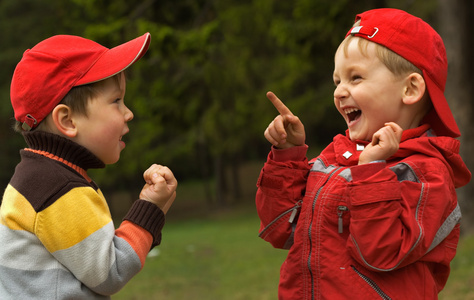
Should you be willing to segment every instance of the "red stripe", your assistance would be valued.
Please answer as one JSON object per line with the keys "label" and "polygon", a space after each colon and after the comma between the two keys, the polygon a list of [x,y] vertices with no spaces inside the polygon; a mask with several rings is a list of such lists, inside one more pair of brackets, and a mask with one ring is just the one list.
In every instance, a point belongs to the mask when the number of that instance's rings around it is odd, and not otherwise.
{"label": "red stripe", "polygon": [[41,150],[36,150],[29,148],[25,148],[24,150],[32,152],[38,154],[42,155],[51,159],[53,159],[62,163],[74,169],[75,170],[84,177],[87,181],[91,182],[92,181],[90,177],[88,176],[86,171],[78,166],[64,159],[45,151]]}
{"label": "red stripe", "polygon": [[121,224],[119,228],[115,232],[115,236],[122,238],[130,244],[139,257],[141,264],[142,269],[146,259],[146,257],[150,250],[153,240],[153,236],[148,231],[141,227],[129,221],[124,220]]}

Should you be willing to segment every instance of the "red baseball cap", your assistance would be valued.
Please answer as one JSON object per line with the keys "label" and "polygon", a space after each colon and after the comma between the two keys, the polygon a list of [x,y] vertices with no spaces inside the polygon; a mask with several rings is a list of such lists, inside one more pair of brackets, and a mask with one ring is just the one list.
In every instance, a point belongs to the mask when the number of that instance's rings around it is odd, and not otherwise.
{"label": "red baseball cap", "polygon": [[425,116],[424,122],[429,123],[437,135],[456,137],[460,137],[460,132],[444,95],[448,66],[445,47],[441,38],[437,32],[428,24],[421,19],[397,9],[384,8],[367,11],[357,15],[355,20],[360,21],[360,25],[352,28],[345,36],[352,35],[357,36],[382,45],[396,53],[409,61],[423,72],[423,75],[434,109]]}
{"label": "red baseball cap", "polygon": [[23,130],[30,130],[35,127],[45,118],[73,87],[92,83],[106,79],[120,73],[142,57],[148,49],[151,37],[149,32],[139,37],[111,49],[105,47],[91,40],[77,36],[67,35],[57,35],[44,40],[33,47],[25,51],[22,58],[16,67],[12,78],[10,94],[16,120],[23,123]]}

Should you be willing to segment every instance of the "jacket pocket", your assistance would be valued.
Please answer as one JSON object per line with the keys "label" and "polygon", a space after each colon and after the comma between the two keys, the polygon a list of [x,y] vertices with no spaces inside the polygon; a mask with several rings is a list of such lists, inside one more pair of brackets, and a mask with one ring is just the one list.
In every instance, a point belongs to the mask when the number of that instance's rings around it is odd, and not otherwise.
{"label": "jacket pocket", "polygon": [[[276,248],[288,249],[292,246],[294,239],[293,239],[296,226],[296,220],[300,211],[303,200],[299,200],[293,207],[285,211],[277,217],[260,231],[259,237],[271,243]],[[284,239],[281,238],[284,236]]]}

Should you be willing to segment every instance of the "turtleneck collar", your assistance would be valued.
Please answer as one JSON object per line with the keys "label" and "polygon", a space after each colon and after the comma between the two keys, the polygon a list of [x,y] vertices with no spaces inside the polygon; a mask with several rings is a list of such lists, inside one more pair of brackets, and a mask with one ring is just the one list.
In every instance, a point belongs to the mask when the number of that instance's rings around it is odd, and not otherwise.
{"label": "turtleneck collar", "polygon": [[92,168],[104,168],[105,164],[91,152],[86,148],[68,139],[52,133],[37,131],[31,131],[29,132],[24,132],[23,135],[29,148],[25,149],[60,161],[70,166],[76,166],[86,171]]}

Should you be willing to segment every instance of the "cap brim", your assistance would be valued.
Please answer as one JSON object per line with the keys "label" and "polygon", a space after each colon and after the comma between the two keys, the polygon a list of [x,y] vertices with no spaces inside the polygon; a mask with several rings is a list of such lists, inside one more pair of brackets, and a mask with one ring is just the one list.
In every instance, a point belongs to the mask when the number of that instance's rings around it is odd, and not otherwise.
{"label": "cap brim", "polygon": [[83,77],[76,82],[75,86],[89,84],[109,78],[125,70],[126,69],[142,57],[148,49],[151,37],[150,33],[146,33],[146,34],[120,45],[106,51],[89,70],[85,73]]}
{"label": "cap brim", "polygon": [[447,136],[454,137],[458,137],[461,135],[453,115],[446,99],[443,91],[431,79],[424,71],[423,73],[424,77],[427,88],[429,94],[434,108],[425,118],[425,122],[429,123],[434,130],[437,135]]}

